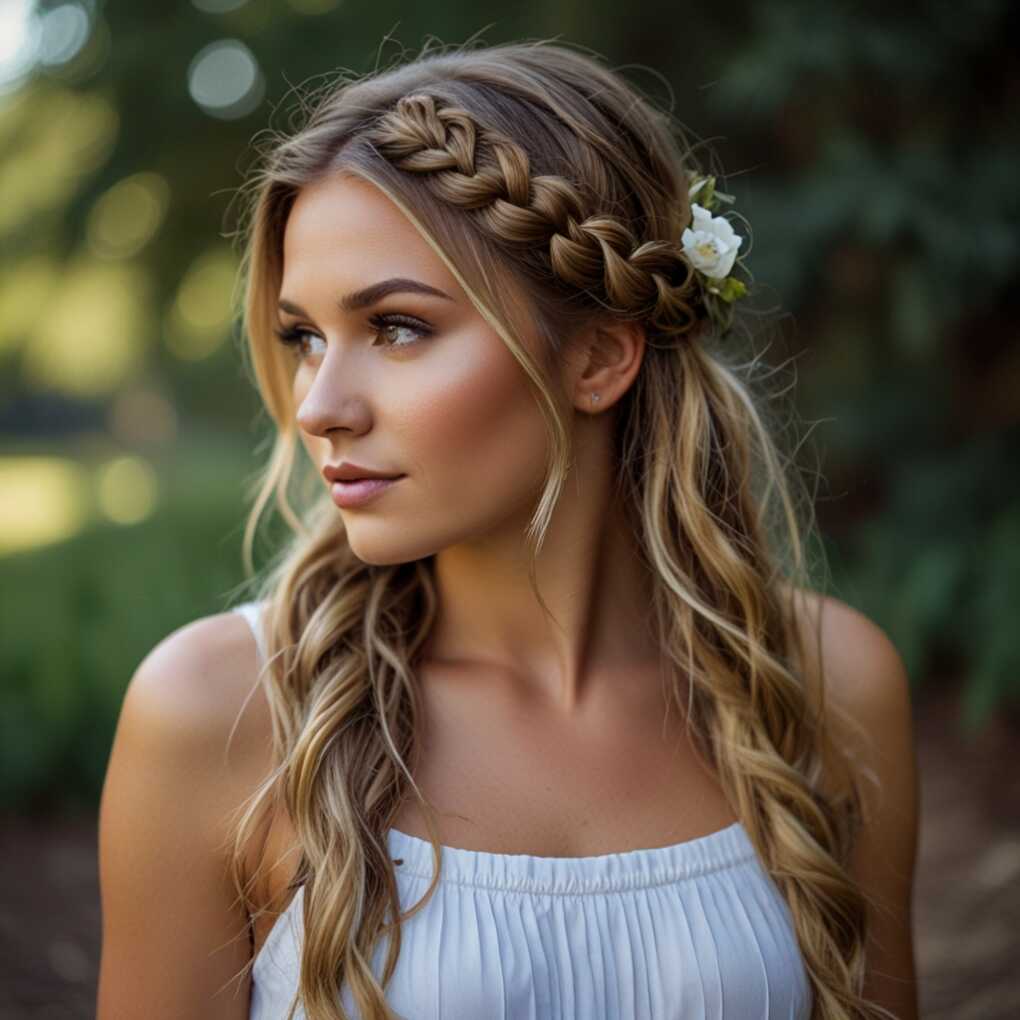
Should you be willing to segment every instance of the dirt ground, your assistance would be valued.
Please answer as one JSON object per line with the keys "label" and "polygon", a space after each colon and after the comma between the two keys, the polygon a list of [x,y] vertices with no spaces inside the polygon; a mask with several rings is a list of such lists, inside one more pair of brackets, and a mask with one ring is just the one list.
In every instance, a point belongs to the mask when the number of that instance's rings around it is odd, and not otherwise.
{"label": "dirt ground", "polygon": [[[971,741],[958,734],[956,697],[950,692],[927,695],[915,709],[922,788],[922,834],[915,890],[915,941],[923,1020],[1014,1020],[1020,1016],[1020,774],[1020,723],[997,720]],[[75,819],[33,821],[7,817],[0,822],[0,1020],[83,1020],[94,1017],[101,924],[96,863],[96,827],[93,815]]]}

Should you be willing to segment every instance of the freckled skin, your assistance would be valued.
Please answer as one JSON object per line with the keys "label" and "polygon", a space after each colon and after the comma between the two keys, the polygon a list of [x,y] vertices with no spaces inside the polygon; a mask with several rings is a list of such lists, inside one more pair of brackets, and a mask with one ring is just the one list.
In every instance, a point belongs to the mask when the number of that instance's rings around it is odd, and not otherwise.
{"label": "freckled skin", "polygon": [[[394,563],[424,557],[454,543],[471,541],[512,516],[521,531],[541,485],[546,443],[543,421],[520,364],[470,301],[450,271],[406,217],[380,191],[360,180],[340,177],[315,184],[300,192],[289,216],[284,239],[284,277],[280,294],[308,310],[311,320],[285,315],[286,324],[308,328],[326,340],[314,342],[296,374],[294,390],[302,441],[316,466],[346,460],[408,477],[366,506],[342,510],[353,552],[368,563]],[[442,290],[455,300],[411,293],[391,294],[370,309],[344,313],[336,306],[339,296],[389,277],[410,277]],[[414,330],[392,327],[380,337],[368,319],[390,311],[424,320],[435,332],[409,347],[389,346],[414,340]]]}

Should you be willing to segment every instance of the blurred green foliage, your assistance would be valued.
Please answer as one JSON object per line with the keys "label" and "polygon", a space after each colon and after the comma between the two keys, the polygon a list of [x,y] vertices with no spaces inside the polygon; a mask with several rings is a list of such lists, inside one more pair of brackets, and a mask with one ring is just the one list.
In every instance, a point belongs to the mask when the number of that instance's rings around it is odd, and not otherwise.
{"label": "blurred green foliage", "polygon": [[[1014,174],[1020,164],[1019,73],[1013,50],[1020,14],[1007,0],[839,5],[787,0],[685,9],[651,0],[630,8],[605,2],[404,6],[307,0],[251,0],[221,14],[169,0],[158,4],[96,6],[88,40],[74,60],[38,69],[0,103],[0,233],[0,435],[9,453],[41,452],[79,459],[81,443],[151,463],[161,488],[153,514],[136,524],[92,523],[69,540],[0,558],[0,804],[24,807],[95,801],[125,684],[144,654],[172,629],[225,605],[240,575],[241,490],[255,463],[249,438],[257,404],[242,370],[225,287],[234,192],[253,156],[249,140],[267,124],[287,130],[291,83],[319,84],[339,67],[364,72],[433,37],[455,44],[480,31],[483,42],[554,36],[596,50],[714,147],[753,240],[749,262],[762,306],[789,310],[788,340],[797,375],[796,399],[826,484],[817,508],[832,571],[832,592],[874,618],[894,639],[916,687],[939,679],[962,685],[969,731],[1020,702],[1020,640],[1014,627],[1020,582],[1020,346],[1016,342],[1020,213]],[[241,117],[211,116],[189,94],[189,70],[207,45],[220,39],[239,42],[256,62],[266,95]]]}
{"label": "blurred green foliage", "polygon": [[938,677],[965,683],[963,724],[974,735],[995,708],[1015,707],[1020,699],[1020,644],[1013,625],[1020,599],[1020,349],[1016,341],[1017,284],[1020,265],[1020,209],[1014,183],[1020,160],[1020,127],[1013,113],[1020,75],[1008,48],[1020,22],[1015,4],[983,0],[965,12],[950,4],[822,5],[795,0],[754,6],[751,25],[708,95],[716,123],[739,125],[739,146],[750,159],[769,151],[772,163],[732,182],[756,236],[756,271],[797,317],[801,348],[811,359],[799,381],[798,402],[806,419],[820,422],[826,449],[820,468],[834,491],[818,503],[837,594],[878,621],[897,644],[915,686]]}
{"label": "blurred green foliage", "polygon": [[171,456],[155,462],[165,489],[159,510],[143,522],[129,527],[111,524],[93,526],[65,542],[3,559],[0,604],[4,681],[0,691],[0,805],[43,810],[64,803],[92,804],[100,787],[126,683],[144,656],[172,630],[235,603],[243,523],[246,447],[208,440],[200,445],[184,441]]}

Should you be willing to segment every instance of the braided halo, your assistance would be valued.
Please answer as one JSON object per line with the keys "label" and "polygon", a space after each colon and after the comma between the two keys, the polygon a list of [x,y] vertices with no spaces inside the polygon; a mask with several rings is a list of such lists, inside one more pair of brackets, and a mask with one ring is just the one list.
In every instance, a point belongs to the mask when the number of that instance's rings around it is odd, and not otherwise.
{"label": "braided halo", "polygon": [[658,335],[682,339],[709,318],[697,275],[679,242],[656,240],[640,243],[622,221],[606,214],[589,213],[575,185],[560,175],[531,175],[528,155],[521,146],[497,130],[480,127],[469,112],[457,106],[438,105],[434,96],[418,93],[402,97],[374,126],[370,135],[377,150],[400,170],[427,175],[427,184],[437,196],[457,207],[474,212],[477,223],[497,240],[547,250],[549,267],[558,279],[589,294],[612,312],[649,322]]}

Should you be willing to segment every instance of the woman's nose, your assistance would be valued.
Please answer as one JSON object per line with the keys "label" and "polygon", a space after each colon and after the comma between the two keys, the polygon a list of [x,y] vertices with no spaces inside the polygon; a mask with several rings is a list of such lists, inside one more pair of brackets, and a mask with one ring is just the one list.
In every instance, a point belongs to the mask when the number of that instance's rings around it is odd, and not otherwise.
{"label": "woman's nose", "polygon": [[344,379],[338,371],[330,372],[326,364],[327,358],[319,367],[310,387],[301,401],[296,414],[297,425],[309,435],[324,436],[338,429],[361,432],[368,426],[369,415],[367,404],[363,398],[352,391],[350,379]]}

